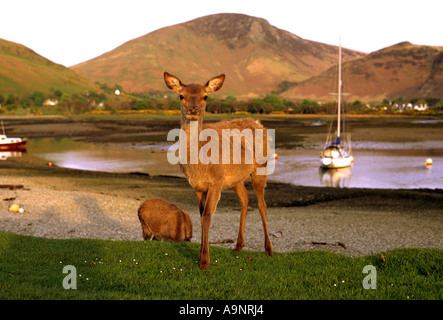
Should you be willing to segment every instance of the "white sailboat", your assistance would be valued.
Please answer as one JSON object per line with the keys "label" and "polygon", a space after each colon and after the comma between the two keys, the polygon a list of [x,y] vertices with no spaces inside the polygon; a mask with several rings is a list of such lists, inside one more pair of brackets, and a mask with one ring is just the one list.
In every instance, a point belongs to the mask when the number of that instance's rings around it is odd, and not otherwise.
{"label": "white sailboat", "polygon": [[341,67],[342,53],[341,42],[339,48],[339,57],[338,80],[338,96],[337,129],[335,139],[331,139],[333,136],[330,131],[327,137],[324,151],[321,154],[320,159],[321,157],[320,164],[321,168],[330,169],[334,169],[350,167],[354,160],[354,159],[351,153],[350,140],[347,142],[341,143],[341,110],[342,90]]}

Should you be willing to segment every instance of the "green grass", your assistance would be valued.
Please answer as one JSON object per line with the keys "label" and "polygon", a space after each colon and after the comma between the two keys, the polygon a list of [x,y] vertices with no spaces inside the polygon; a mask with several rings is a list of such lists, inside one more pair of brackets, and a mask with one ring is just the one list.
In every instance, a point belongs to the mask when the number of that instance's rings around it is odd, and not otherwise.
{"label": "green grass", "polygon": [[[57,240],[23,236],[7,233],[0,233],[0,299],[184,299],[188,300],[211,299],[354,299],[443,299],[443,249],[400,249],[365,257],[356,258],[322,251],[275,253],[273,257],[268,257],[262,252],[244,252],[236,253],[229,249],[211,246],[211,263],[209,271],[201,272],[196,262],[199,252],[199,243],[171,243],[132,241],[113,241],[78,239],[72,240]],[[365,276],[362,272],[364,265],[375,265],[377,272],[377,289],[363,289],[362,282]],[[73,274],[63,274],[63,267],[67,265],[75,266],[77,273],[77,290],[63,288],[63,279]]]}

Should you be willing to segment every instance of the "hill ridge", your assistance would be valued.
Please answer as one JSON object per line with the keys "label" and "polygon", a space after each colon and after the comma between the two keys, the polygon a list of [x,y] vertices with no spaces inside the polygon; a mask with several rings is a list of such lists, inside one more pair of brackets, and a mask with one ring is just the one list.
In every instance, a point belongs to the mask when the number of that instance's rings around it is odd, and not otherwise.
{"label": "hill ridge", "polygon": [[[344,62],[342,68],[342,76],[344,88],[350,95],[347,100],[352,101],[358,99],[365,102],[381,101],[385,99],[392,99],[400,97],[411,98],[439,98],[443,96],[443,51],[440,47],[417,45],[407,42],[402,42],[371,53],[366,56],[350,61]],[[337,74],[337,65],[319,74],[298,84],[282,94],[283,97],[291,99],[313,98],[323,100],[331,100],[329,93],[336,88]]]}
{"label": "hill ridge", "polygon": [[[93,80],[111,84],[120,83],[127,92],[147,92],[155,90],[165,91],[161,76],[164,70],[179,76],[184,82],[202,82],[220,73],[228,74],[221,96],[234,95],[243,98],[263,96],[278,88],[278,84],[284,80],[295,82],[303,81],[327,69],[336,63],[337,47],[303,39],[286,31],[270,25],[267,20],[242,14],[225,13],[206,16],[175,25],[162,28],[127,42],[116,48],[98,57],[71,67],[74,70]],[[365,55],[356,51],[344,49],[344,61]]]}

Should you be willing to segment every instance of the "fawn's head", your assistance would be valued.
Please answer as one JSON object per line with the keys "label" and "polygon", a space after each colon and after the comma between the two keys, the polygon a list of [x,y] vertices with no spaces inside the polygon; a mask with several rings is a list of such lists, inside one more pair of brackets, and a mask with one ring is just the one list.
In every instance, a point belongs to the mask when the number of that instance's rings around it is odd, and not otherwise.
{"label": "fawn's head", "polygon": [[207,98],[209,94],[218,90],[222,87],[225,77],[224,73],[208,81],[205,85],[193,84],[184,84],[176,77],[164,71],[164,79],[168,88],[178,93],[181,101],[181,106],[182,118],[188,120],[196,120],[203,117],[205,111]]}

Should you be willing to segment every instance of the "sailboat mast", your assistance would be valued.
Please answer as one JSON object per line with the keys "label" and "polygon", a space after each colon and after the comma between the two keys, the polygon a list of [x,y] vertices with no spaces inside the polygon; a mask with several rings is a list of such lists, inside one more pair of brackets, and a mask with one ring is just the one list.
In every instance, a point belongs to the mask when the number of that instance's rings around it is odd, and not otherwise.
{"label": "sailboat mast", "polygon": [[341,106],[341,94],[342,96],[341,90],[342,86],[341,73],[341,65],[342,55],[341,40],[340,38],[339,47],[339,57],[338,84],[338,113],[337,132],[337,138],[340,138],[340,124]]}

